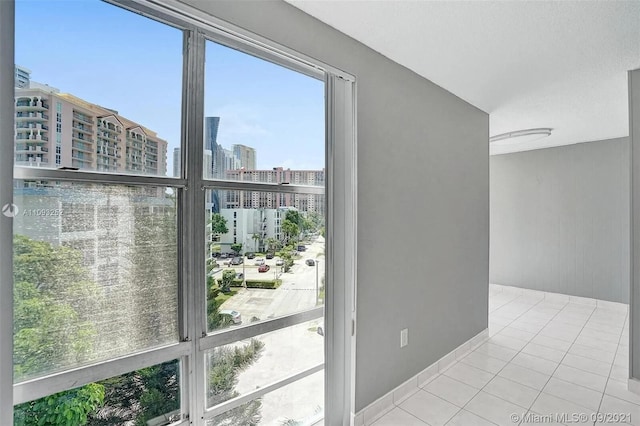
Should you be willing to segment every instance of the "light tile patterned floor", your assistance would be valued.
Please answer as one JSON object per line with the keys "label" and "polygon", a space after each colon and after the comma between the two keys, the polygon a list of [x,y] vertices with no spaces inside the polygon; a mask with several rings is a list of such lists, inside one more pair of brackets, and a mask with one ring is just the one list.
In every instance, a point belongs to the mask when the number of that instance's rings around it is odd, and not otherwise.
{"label": "light tile patterned floor", "polygon": [[[628,361],[628,313],[613,305],[560,295],[522,294],[491,285],[490,295],[489,340],[441,373],[436,375],[416,392],[375,422],[374,426],[489,426],[581,424],[591,425],[618,424],[640,425],[640,395],[627,391]],[[620,418],[613,416],[620,413],[627,414]]]}

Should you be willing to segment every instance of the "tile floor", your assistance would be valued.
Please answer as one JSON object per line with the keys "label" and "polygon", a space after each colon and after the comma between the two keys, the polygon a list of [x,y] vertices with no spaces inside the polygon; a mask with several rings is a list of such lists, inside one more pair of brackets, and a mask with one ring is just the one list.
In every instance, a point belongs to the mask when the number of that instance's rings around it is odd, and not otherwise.
{"label": "tile floor", "polygon": [[477,348],[426,383],[409,397],[395,405],[393,409],[373,423],[374,426],[470,426],[501,425],[622,424],[640,425],[640,395],[627,391],[628,359],[628,314],[621,306],[592,300],[543,293],[521,294],[491,285],[490,296],[489,339]]}

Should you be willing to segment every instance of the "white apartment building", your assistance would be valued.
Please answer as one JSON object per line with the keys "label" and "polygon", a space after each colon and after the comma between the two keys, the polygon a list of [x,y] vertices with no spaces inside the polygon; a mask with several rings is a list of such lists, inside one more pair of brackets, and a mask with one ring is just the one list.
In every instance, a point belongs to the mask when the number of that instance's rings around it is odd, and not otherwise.
{"label": "white apartment building", "polygon": [[220,236],[219,243],[221,252],[231,252],[231,244],[242,243],[242,252],[259,251],[264,251],[266,246],[266,239],[273,238],[277,240],[282,240],[281,224],[286,214],[287,209],[221,209],[220,214],[226,219],[229,232]]}

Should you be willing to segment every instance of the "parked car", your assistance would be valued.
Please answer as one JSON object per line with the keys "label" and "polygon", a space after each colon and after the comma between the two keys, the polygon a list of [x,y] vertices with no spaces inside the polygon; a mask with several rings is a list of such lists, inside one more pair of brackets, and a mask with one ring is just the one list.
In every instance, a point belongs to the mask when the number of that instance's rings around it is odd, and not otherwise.
{"label": "parked car", "polygon": [[249,253],[246,253],[246,257],[249,259],[254,259],[255,257],[255,253],[251,252],[247,252]]}
{"label": "parked car", "polygon": [[237,273],[236,275],[236,279],[240,280],[244,278],[244,274],[242,273]]}
{"label": "parked car", "polygon": [[242,321],[241,315],[238,311],[232,310],[220,310],[219,312],[221,315],[230,317],[230,321],[234,324],[240,324]]}
{"label": "parked car", "polygon": [[283,266],[284,264],[284,260],[280,259],[279,258],[276,262],[276,266]]}
{"label": "parked car", "polygon": [[324,336],[324,322],[321,322],[317,327],[317,334],[321,335],[319,336]]}
{"label": "parked car", "polygon": [[313,266],[315,265],[315,261],[312,259],[308,259],[304,262],[309,266]]}
{"label": "parked car", "polygon": [[266,261],[262,258],[256,258],[255,261],[255,265],[258,266],[263,265],[265,262]]}
{"label": "parked car", "polygon": [[258,269],[258,272],[265,272],[269,271],[270,267],[269,265],[265,264],[261,265],[260,265]]}
{"label": "parked car", "polygon": [[234,257],[231,261],[231,265],[239,265],[243,263],[243,258],[241,257]]}
{"label": "parked car", "polygon": [[224,259],[228,258],[228,257],[227,253],[220,253],[219,256],[219,258]]}
{"label": "parked car", "polygon": [[297,247],[297,251],[306,251],[306,246],[304,245],[298,245]]}
{"label": "parked car", "polygon": [[274,254],[272,253],[267,253],[266,255],[266,259],[272,259],[274,258]]}

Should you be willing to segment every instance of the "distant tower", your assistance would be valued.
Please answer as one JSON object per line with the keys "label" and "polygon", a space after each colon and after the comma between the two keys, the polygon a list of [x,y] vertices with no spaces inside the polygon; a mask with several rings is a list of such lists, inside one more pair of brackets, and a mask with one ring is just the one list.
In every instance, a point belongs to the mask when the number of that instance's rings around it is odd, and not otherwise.
{"label": "distant tower", "polygon": [[240,166],[239,168],[243,168],[246,170],[256,170],[257,166],[256,162],[256,149],[243,145],[239,144],[235,144],[233,147],[234,156],[239,160]]}
{"label": "distant tower", "polygon": [[181,173],[181,149],[179,148],[174,148],[173,155],[173,176],[176,177],[180,177]]}
{"label": "distant tower", "polygon": [[[205,156],[204,165],[205,168],[204,173],[205,178],[221,179],[225,178],[225,150],[217,142],[217,140],[220,117],[205,117],[205,123],[204,146],[205,151],[210,153]],[[221,191],[217,190],[211,190],[207,197],[207,204],[212,213],[220,213],[220,207]]]}
{"label": "distant tower", "polygon": [[15,64],[14,70],[15,68],[14,85],[17,88],[30,88],[30,76],[31,70]]}

